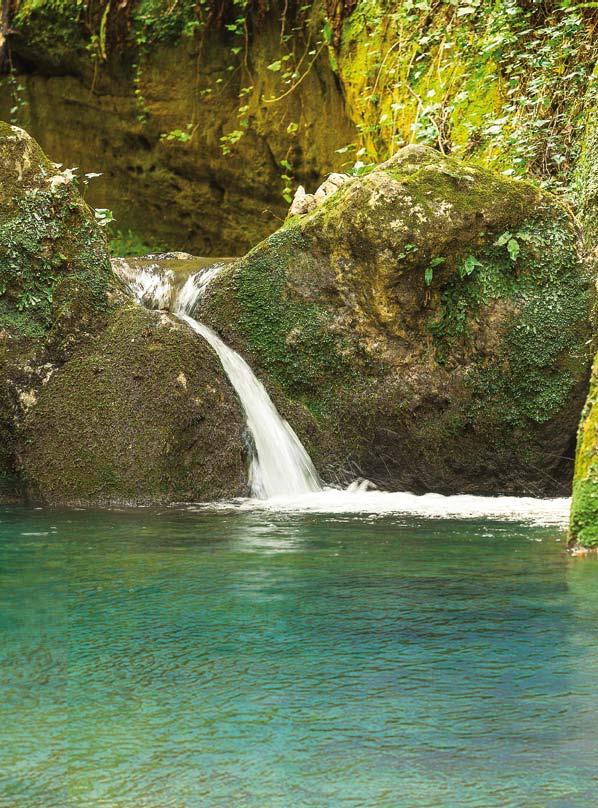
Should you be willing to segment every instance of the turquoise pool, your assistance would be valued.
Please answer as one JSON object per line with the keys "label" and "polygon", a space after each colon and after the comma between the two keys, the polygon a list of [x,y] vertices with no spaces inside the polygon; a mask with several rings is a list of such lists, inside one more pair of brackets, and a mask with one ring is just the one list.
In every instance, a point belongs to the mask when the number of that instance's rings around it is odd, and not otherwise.
{"label": "turquoise pool", "polygon": [[472,806],[587,807],[596,803],[598,747],[598,561],[566,558],[563,530],[487,519],[449,520],[383,515],[210,511],[59,512],[5,508],[0,509],[0,698],[0,807],[5,808],[291,808]]}

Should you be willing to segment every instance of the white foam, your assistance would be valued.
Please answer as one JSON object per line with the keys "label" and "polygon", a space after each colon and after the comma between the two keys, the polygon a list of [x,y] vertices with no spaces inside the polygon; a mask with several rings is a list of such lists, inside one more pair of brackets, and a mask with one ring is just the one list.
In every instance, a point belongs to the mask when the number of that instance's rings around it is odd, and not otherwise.
{"label": "white foam", "polygon": [[540,525],[566,527],[569,518],[570,498],[540,499],[527,497],[455,495],[447,496],[432,493],[421,495],[405,492],[357,491],[330,489],[296,496],[278,496],[263,500],[245,499],[193,507],[221,509],[256,510],[284,513],[301,513],[379,515],[401,515],[435,519],[477,519],[484,518]]}

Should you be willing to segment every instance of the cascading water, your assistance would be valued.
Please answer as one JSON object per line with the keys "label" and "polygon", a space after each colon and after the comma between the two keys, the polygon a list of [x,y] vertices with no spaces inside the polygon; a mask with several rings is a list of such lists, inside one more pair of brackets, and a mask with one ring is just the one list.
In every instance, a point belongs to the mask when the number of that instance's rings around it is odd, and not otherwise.
{"label": "cascading water", "polygon": [[354,482],[347,490],[322,489],[317,473],[308,455],[294,431],[280,416],[264,388],[243,358],[227,346],[213,330],[192,317],[195,305],[222,268],[222,264],[210,265],[191,275],[176,293],[176,274],[156,261],[150,264],[140,260],[113,259],[113,269],[127,284],[132,294],[148,308],[161,309],[171,307],[175,314],[209,343],[220,359],[226,373],[237,393],[246,414],[247,425],[253,436],[254,451],[250,466],[249,475],[253,499],[243,501],[238,507],[322,513],[352,512],[374,514],[400,513],[415,514],[430,518],[441,517],[513,519],[548,525],[565,525],[568,519],[569,499],[540,500],[510,497],[443,496],[436,494],[417,495],[406,492],[389,493],[370,489],[371,484],[363,480]]}
{"label": "cascading water", "polygon": [[193,318],[191,313],[210,282],[218,273],[222,267],[215,266],[189,277],[177,295],[174,304],[174,313],[207,341],[217,354],[228,377],[236,392],[245,411],[248,427],[252,435],[255,448],[250,466],[249,479],[253,496],[263,499],[279,496],[292,496],[320,491],[321,485],[313,463],[291,426],[281,418],[263,385],[256,377],[247,362],[237,353],[227,346],[213,330]]}
{"label": "cascading water", "polygon": [[282,496],[293,496],[322,491],[318,475],[308,454],[290,425],[281,418],[264,387],[242,357],[227,346],[213,330],[193,318],[192,313],[197,302],[205,292],[209,284],[223,268],[222,263],[210,266],[190,276],[174,295],[175,277],[174,272],[161,270],[158,265],[138,266],[123,259],[113,259],[113,268],[127,284],[132,294],[148,308],[168,308],[173,298],[172,311],[209,343],[217,355],[244,408],[248,427],[252,435],[254,448],[249,471],[249,479],[252,495],[261,499]]}
{"label": "cascading water", "polygon": [[171,303],[175,281],[175,274],[170,270],[161,271],[157,263],[153,263],[146,266],[137,266],[133,263],[122,258],[117,258],[112,260],[113,269],[126,284],[134,297],[147,308],[154,309],[164,309],[169,307]]}

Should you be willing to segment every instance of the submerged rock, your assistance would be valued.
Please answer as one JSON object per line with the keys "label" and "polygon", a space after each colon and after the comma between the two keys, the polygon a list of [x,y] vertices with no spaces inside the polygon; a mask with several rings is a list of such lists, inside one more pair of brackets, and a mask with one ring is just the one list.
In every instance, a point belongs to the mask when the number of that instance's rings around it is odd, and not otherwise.
{"label": "submerged rock", "polygon": [[267,383],[274,398],[310,449],[324,479],[363,476],[384,487],[446,492],[567,494],[571,478],[573,445],[587,380],[590,290],[588,276],[577,254],[578,233],[572,216],[555,198],[533,186],[447,158],[430,148],[410,146],[365,176],[350,179],[307,215],[291,217],[283,227],[242,259],[221,272],[201,304],[199,316],[217,329],[226,341],[248,356]]}

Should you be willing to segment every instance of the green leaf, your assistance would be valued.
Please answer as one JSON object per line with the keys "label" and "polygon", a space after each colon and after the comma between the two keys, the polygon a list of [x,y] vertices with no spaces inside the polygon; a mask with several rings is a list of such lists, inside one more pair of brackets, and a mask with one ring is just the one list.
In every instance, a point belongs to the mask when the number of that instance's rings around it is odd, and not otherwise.
{"label": "green leaf", "polygon": [[267,68],[273,72],[278,72],[282,69],[282,64],[281,60],[276,60],[276,61],[268,65]]}
{"label": "green leaf", "polygon": [[430,265],[425,269],[424,278],[426,285],[429,286],[431,285],[433,278],[433,267]]}
{"label": "green leaf", "polygon": [[507,249],[510,257],[512,261],[516,261],[516,260],[520,253],[520,248],[519,244],[517,240],[512,237],[507,243]]}
{"label": "green leaf", "polygon": [[482,266],[482,264],[474,255],[469,255],[464,261],[462,265],[459,268],[459,273],[461,277],[465,277],[472,274],[476,267]]}
{"label": "green leaf", "polygon": [[322,31],[323,36],[326,43],[329,44],[332,42],[333,29],[329,21],[327,19],[323,26]]}
{"label": "green leaf", "polygon": [[495,246],[504,246],[512,238],[512,234],[508,231],[507,231],[500,235],[498,239],[494,242]]}
{"label": "green leaf", "polygon": [[438,256],[440,257],[436,257],[431,260],[429,266],[431,267],[435,267],[440,265],[444,263],[446,259],[444,258],[446,257]]}

